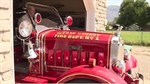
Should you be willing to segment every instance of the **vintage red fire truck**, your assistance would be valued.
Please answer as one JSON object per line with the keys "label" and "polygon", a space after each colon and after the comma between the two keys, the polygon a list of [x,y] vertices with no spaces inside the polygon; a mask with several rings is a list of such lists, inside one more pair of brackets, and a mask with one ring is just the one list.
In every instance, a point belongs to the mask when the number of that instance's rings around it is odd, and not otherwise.
{"label": "vintage red fire truck", "polygon": [[[131,69],[137,67],[137,61],[135,57],[131,55],[129,51],[124,48],[124,44],[119,33],[120,33],[120,29],[114,34],[103,33],[83,31],[69,30],[68,26],[72,25],[73,20],[70,16],[66,17],[64,23],[61,18],[56,8],[51,6],[49,6],[33,3],[28,2],[25,6],[31,5],[42,10],[42,7],[46,9],[42,11],[48,11],[54,14],[46,14],[52,16],[50,20],[45,19],[41,13],[35,13],[35,19],[36,25],[26,20],[21,23],[16,30],[16,34],[14,42],[14,51],[15,73],[15,79],[16,83],[110,83],[129,84],[133,83],[134,84],[139,84],[139,78],[143,78],[141,74],[136,74],[138,76],[132,77],[131,73]],[[41,22],[45,20],[44,24]]]}

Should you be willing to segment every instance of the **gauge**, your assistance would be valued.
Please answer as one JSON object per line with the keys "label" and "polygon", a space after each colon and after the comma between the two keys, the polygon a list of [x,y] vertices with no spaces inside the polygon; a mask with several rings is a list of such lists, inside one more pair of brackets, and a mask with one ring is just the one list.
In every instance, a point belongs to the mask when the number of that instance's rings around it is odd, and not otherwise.
{"label": "gauge", "polygon": [[22,22],[21,23],[19,26],[19,33],[22,37],[26,38],[27,37],[32,33],[32,29],[33,27],[31,23],[29,21],[25,20]]}

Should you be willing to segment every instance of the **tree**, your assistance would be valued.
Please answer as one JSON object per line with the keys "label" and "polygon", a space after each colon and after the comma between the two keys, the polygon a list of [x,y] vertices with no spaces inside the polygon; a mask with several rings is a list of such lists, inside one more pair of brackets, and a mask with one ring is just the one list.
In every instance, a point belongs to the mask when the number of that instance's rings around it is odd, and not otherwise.
{"label": "tree", "polygon": [[133,13],[134,9],[134,0],[123,0],[123,4],[122,2],[119,12],[120,13],[118,18],[117,23],[123,26],[123,27],[127,27],[134,23],[134,21],[135,23],[134,18],[132,18],[134,15],[134,11]]}
{"label": "tree", "polygon": [[133,24],[136,24],[140,26],[140,27],[144,27],[148,21],[148,18],[146,18],[150,16],[149,14],[148,16],[148,3],[144,0],[123,0],[123,1],[120,8],[119,12],[120,14],[118,18],[117,23],[125,27],[127,27]]}
{"label": "tree", "polygon": [[137,23],[137,25],[141,26],[139,27],[144,27],[148,22],[148,17],[147,19],[148,15],[147,16],[148,10],[147,12],[148,8],[148,3],[144,0],[137,0],[134,2],[134,6],[135,18],[135,23]]}

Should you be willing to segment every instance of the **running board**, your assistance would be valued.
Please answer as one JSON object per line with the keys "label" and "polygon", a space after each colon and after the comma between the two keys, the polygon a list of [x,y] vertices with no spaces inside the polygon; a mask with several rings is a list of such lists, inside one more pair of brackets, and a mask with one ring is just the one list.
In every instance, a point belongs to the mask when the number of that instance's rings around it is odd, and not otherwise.
{"label": "running board", "polygon": [[48,83],[48,80],[46,79],[44,79],[32,76],[27,76],[18,81],[15,82],[19,83]]}

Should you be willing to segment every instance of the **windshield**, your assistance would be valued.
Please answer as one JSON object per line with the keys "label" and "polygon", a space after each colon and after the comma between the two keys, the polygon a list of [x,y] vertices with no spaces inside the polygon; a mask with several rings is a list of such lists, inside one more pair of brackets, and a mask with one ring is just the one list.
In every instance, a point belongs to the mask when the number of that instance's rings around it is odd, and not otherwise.
{"label": "windshield", "polygon": [[34,3],[28,2],[26,5],[26,7],[31,6],[35,8],[35,12],[38,13],[40,13],[42,17],[42,21],[38,24],[36,25],[41,25],[45,26],[49,28],[53,27],[57,27],[63,24],[63,22],[56,8],[52,6],[50,6]]}

